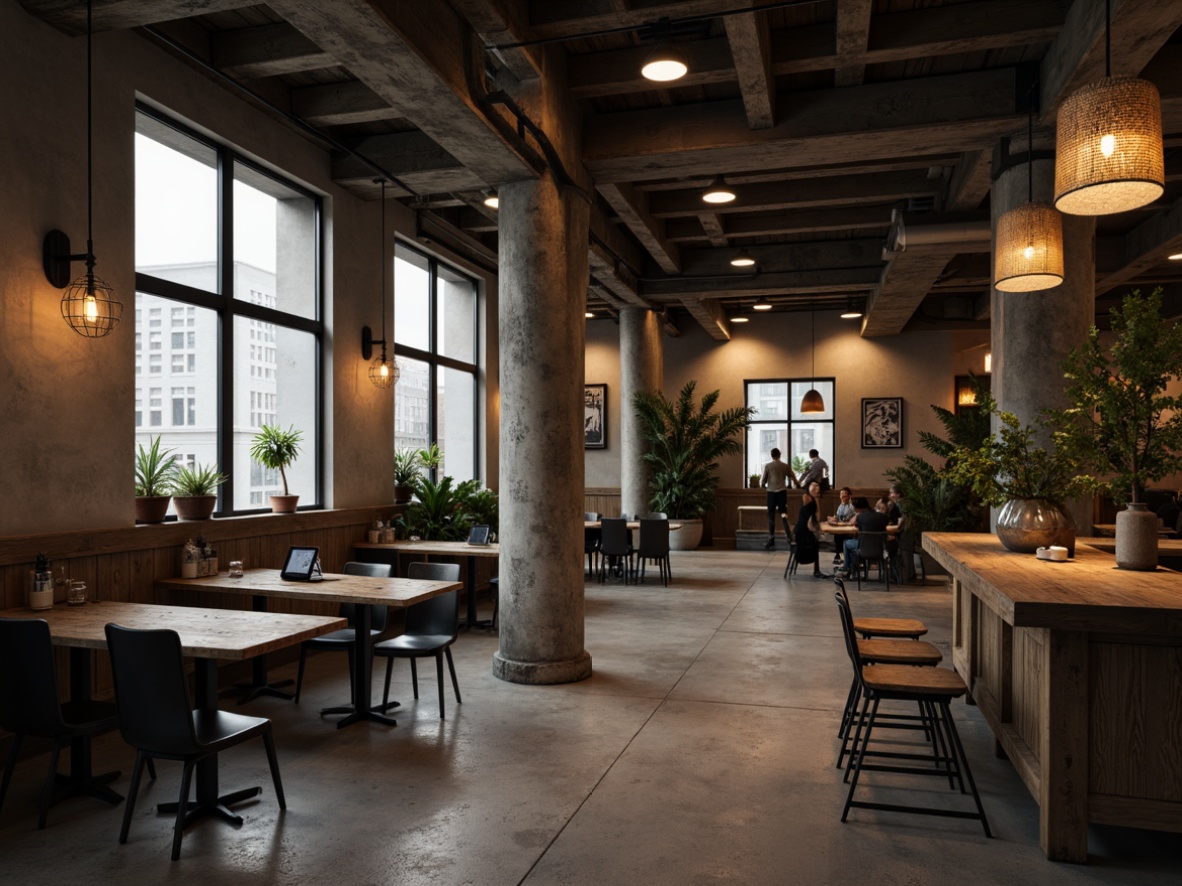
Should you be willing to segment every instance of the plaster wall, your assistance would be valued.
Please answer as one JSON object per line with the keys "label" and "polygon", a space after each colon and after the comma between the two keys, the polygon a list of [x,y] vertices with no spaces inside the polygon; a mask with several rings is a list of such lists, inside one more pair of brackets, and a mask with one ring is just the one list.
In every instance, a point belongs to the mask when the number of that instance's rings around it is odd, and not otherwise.
{"label": "plaster wall", "polygon": [[[886,485],[882,472],[900,463],[905,454],[926,455],[917,437],[920,430],[943,432],[929,404],[952,408],[954,376],[972,371],[981,374],[988,332],[911,332],[888,338],[862,339],[855,321],[844,321],[834,312],[816,314],[816,377],[835,377],[836,407],[836,444],[832,478],[836,485],[867,486]],[[774,313],[733,329],[730,342],[716,342],[697,326],[687,328],[679,338],[664,338],[664,391],[672,398],[688,380],[697,380],[697,395],[720,389],[719,409],[744,406],[744,380],[781,377],[807,377],[810,373],[810,327],[808,314]],[[619,387],[619,328],[608,319],[588,322],[586,353],[586,381],[609,384],[607,449],[586,451],[586,483],[590,488],[620,485],[619,400],[610,394]],[[862,450],[860,433],[862,397],[904,397],[904,449]],[[742,456],[720,462],[721,485],[736,488],[745,485]]]}

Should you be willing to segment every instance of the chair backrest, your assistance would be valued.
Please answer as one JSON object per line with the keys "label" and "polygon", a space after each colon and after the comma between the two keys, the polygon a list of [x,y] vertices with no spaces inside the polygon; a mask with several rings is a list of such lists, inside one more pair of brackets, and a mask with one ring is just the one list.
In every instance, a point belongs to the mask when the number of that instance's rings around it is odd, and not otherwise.
{"label": "chair backrest", "polygon": [[192,753],[199,748],[193,729],[192,704],[189,697],[180,638],[175,631],[162,629],[142,630],[107,624],[105,629],[112,668],[120,731],[125,741],[133,747],[161,755],[183,755]]}
{"label": "chair backrest", "polygon": [[855,678],[860,679],[862,663],[858,649],[856,636],[848,598],[843,585],[839,584],[838,589],[835,593],[835,599],[838,606],[847,653],[854,671]]}
{"label": "chair backrest", "polygon": [[652,512],[644,515],[640,519],[659,520],[667,520],[669,516],[664,512]]}
{"label": "chair backrest", "polygon": [[640,519],[638,555],[643,558],[665,557],[670,551],[669,521],[665,519]]}
{"label": "chair backrest", "polygon": [[592,522],[600,520],[600,515],[596,512],[584,512],[584,522]]}
{"label": "chair backrest", "polygon": [[[454,639],[458,630],[458,589],[446,593],[407,607],[405,635],[451,635]],[[460,581],[460,565],[456,563],[428,563],[416,562],[409,565],[407,577],[415,579],[456,582]]]}
{"label": "chair backrest", "polygon": [[857,554],[861,558],[873,560],[884,558],[885,553],[887,537],[887,532],[860,532],[858,538]]}
{"label": "chair backrest", "polygon": [[[370,577],[387,578],[393,575],[393,566],[385,563],[368,563],[356,561],[348,561],[343,568],[343,574]],[[371,621],[371,630],[384,631],[386,627],[388,616],[387,606],[372,606]],[[356,613],[355,604],[342,604],[340,608],[340,615],[348,620],[350,626],[354,626]]]}
{"label": "chair backrest", "polygon": [[48,737],[66,731],[59,702],[55,663],[48,624],[42,619],[0,619],[0,691],[0,727],[8,732]]}
{"label": "chair backrest", "polygon": [[601,534],[600,549],[601,553],[607,556],[627,556],[631,539],[630,531],[627,527],[627,521],[621,517],[617,519],[605,519],[601,521]]}

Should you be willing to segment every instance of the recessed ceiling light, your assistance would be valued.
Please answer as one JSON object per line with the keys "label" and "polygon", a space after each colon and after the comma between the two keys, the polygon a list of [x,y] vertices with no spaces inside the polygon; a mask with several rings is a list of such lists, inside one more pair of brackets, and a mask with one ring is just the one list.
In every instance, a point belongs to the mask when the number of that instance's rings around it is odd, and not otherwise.
{"label": "recessed ceiling light", "polygon": [[723,176],[718,176],[702,194],[703,201],[712,204],[723,204],[733,202],[736,198],[736,194],[725,182]]}
{"label": "recessed ceiling light", "polygon": [[688,71],[688,66],[684,57],[671,42],[661,41],[647,58],[641,70],[642,75],[651,81],[660,82],[669,82],[682,78]]}
{"label": "recessed ceiling light", "polygon": [[753,266],[757,263],[754,258],[746,249],[742,249],[731,259],[730,264],[735,267],[749,267]]}
{"label": "recessed ceiling light", "polygon": [[595,317],[594,313],[590,311],[585,311],[585,318],[590,319]]}
{"label": "recessed ceiling light", "polygon": [[745,316],[734,316],[730,318],[730,322],[735,323],[745,323],[749,322],[749,318]]}
{"label": "recessed ceiling light", "polygon": [[769,311],[773,308],[772,304],[765,299],[761,297],[752,306],[754,311]]}

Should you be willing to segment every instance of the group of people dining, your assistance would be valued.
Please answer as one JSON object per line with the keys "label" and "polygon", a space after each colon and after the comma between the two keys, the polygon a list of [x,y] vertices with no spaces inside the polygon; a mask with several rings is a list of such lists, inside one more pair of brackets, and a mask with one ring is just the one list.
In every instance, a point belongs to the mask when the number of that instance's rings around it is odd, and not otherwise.
{"label": "group of people dining", "polygon": [[[833,515],[826,519],[821,516],[821,496],[828,487],[828,466],[815,449],[809,451],[810,462],[798,479],[789,464],[782,460],[780,449],[772,448],[770,460],[764,467],[759,486],[767,490],[768,540],[764,548],[771,550],[775,548],[776,516],[780,517],[790,548],[795,543],[797,564],[812,563],[814,578],[830,578],[820,569],[819,538],[825,523],[832,526],[854,525],[859,532],[885,532],[888,526],[901,524],[904,517],[899,503],[900,490],[894,483],[872,508],[867,497],[854,497],[849,486],[838,489],[839,503]],[[857,536],[846,538],[841,549],[843,569],[842,577],[849,578],[857,567]],[[789,487],[802,489],[802,501],[795,526],[790,528],[787,517],[787,495]]]}

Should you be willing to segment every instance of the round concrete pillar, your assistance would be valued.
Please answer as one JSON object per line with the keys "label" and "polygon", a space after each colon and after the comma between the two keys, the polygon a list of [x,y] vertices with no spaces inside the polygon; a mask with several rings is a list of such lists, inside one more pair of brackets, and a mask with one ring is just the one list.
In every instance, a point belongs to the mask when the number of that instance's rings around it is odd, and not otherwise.
{"label": "round concrete pillar", "polygon": [[501,422],[500,475],[500,549],[499,648],[493,659],[493,675],[508,682],[539,684],[573,682],[590,676],[592,660],[584,648],[583,530],[581,522],[584,488],[583,411],[584,298],[588,282],[587,252],[589,204],[572,192],[562,193],[549,176],[540,180],[514,183],[499,189],[499,317]]}
{"label": "round concrete pillar", "polygon": [[[1001,410],[1014,413],[1023,424],[1036,420],[1044,409],[1065,407],[1065,381],[1060,367],[1068,352],[1084,343],[1095,312],[1095,283],[1094,218],[1063,214],[1064,282],[1057,287],[1041,291],[1010,293],[993,290],[991,310],[992,392]],[[1003,213],[1029,199],[1027,166],[1023,163],[1004,172],[993,184],[991,196],[993,233],[996,238],[997,220]],[[1054,165],[1051,159],[1034,161],[1033,178],[1033,200],[1053,203]],[[1089,500],[1069,507],[1080,534],[1089,534],[1092,518],[1091,505]]]}
{"label": "round concrete pillar", "polygon": [[632,405],[634,396],[639,391],[663,392],[663,347],[658,314],[645,308],[629,307],[620,310],[620,375],[621,381],[620,408],[621,510],[630,516],[650,511],[649,497],[649,470],[642,457],[645,447],[639,432],[639,425]]}

